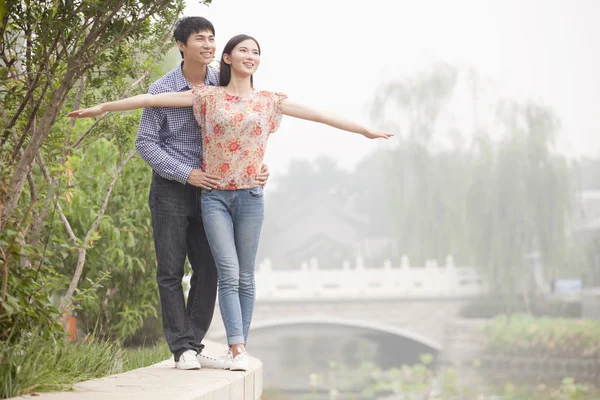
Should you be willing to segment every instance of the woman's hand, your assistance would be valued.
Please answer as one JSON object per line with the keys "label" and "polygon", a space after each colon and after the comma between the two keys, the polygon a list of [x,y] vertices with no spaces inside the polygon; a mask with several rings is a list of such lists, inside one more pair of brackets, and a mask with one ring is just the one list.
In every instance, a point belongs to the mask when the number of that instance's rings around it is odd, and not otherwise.
{"label": "woman's hand", "polygon": [[367,129],[365,133],[363,133],[364,136],[370,139],[375,139],[379,138],[388,139],[393,136],[394,136],[394,134],[386,132]]}
{"label": "woman's hand", "polygon": [[100,105],[89,108],[76,110],[72,111],[67,115],[68,117],[79,118],[94,117],[100,115],[104,113],[101,106]]}

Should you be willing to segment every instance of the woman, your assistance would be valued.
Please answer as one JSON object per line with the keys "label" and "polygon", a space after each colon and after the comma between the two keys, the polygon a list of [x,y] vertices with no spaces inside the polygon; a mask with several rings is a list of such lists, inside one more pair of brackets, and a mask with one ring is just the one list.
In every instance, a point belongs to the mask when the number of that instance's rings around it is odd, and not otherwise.
{"label": "woman", "polygon": [[218,273],[219,304],[227,335],[230,352],[225,362],[228,368],[234,370],[247,370],[248,364],[245,348],[254,305],[255,291],[254,282],[255,262],[264,212],[263,189],[254,178],[263,160],[268,137],[278,129],[282,115],[323,123],[342,130],[361,134],[368,138],[390,138],[393,134],[369,129],[338,116],[289,101],[286,94],[254,90],[253,75],[260,63],[260,46],[255,39],[247,35],[239,35],[232,38],[225,46],[220,63],[220,86],[202,86],[186,92],[163,93],[156,95],[141,95],[69,113],[70,117],[93,117],[108,111],[123,111],[149,107],[179,107],[192,106],[202,132],[203,156],[202,165],[205,172],[223,177],[216,190],[203,190],[201,198],[202,216],[206,233],[215,261]]}

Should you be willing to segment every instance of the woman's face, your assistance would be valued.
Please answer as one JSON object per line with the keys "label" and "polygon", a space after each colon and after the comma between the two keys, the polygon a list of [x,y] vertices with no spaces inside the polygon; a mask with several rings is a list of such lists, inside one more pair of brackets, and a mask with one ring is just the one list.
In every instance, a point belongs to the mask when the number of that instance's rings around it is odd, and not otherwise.
{"label": "woman's face", "polygon": [[252,76],[260,63],[260,55],[258,46],[254,40],[247,39],[236,46],[231,53],[225,60],[230,66],[231,64],[232,72],[239,76]]}

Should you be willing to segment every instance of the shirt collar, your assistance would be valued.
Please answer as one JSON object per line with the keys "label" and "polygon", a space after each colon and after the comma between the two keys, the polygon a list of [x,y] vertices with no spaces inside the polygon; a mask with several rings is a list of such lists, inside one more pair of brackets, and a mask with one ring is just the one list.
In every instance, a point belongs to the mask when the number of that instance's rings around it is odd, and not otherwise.
{"label": "shirt collar", "polygon": [[204,84],[215,85],[219,85],[219,72],[216,68],[207,67],[207,73],[206,78]]}
{"label": "shirt collar", "polygon": [[[182,67],[183,69],[183,60],[180,65],[176,70],[175,77],[176,86],[178,91],[188,90],[192,89],[192,85],[186,80],[183,74]],[[205,79],[203,83],[205,85],[218,85],[219,79],[218,73],[214,68],[207,67],[207,71]]]}

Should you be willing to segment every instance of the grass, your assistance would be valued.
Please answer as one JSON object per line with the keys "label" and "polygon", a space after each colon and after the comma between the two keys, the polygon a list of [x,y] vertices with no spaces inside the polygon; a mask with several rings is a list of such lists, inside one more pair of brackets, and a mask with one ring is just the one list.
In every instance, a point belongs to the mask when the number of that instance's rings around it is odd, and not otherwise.
{"label": "grass", "polygon": [[158,345],[150,347],[145,347],[129,348],[125,349],[124,366],[124,371],[127,371],[148,366],[165,360],[171,356],[171,353],[166,343],[162,343]]}
{"label": "grass", "polygon": [[69,391],[74,383],[119,373],[151,365],[164,360],[170,357],[170,352],[166,343],[151,347],[137,348],[125,348],[119,343],[91,340],[85,343],[69,344],[53,341],[34,335],[20,337],[18,342],[10,345],[5,342],[0,343],[0,398],[6,398],[35,392],[48,391]]}

